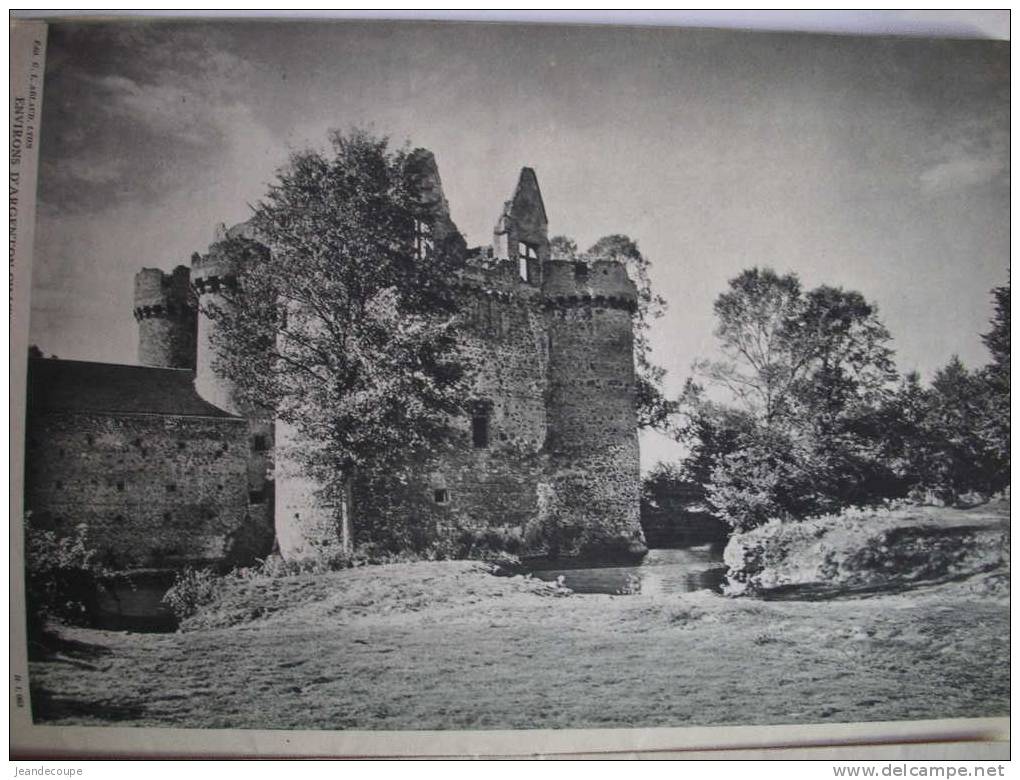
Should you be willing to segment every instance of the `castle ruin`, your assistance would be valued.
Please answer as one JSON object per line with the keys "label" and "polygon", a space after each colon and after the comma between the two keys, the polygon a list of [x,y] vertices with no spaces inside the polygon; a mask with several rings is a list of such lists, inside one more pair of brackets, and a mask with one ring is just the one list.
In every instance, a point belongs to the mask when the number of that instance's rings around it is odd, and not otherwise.
{"label": "castle ruin", "polygon": [[[632,318],[637,307],[637,291],[623,264],[611,259],[574,260],[551,256],[546,210],[534,171],[524,167],[512,195],[499,213],[491,246],[464,250],[466,262],[455,283],[462,300],[462,349],[477,372],[467,414],[451,422],[457,434],[454,448],[421,467],[399,490],[377,490],[369,481],[356,484],[350,507],[326,506],[315,483],[285,454],[297,435],[266,412],[240,404],[232,384],[214,370],[213,321],[202,308],[232,282],[237,270],[236,239],[265,252],[246,224],[219,230],[207,252],[168,272],[145,267],[136,275],[134,309],[139,328],[138,367],[35,358],[30,361],[26,507],[51,526],[66,531],[77,522],[94,525],[97,545],[120,568],[238,563],[268,554],[274,542],[284,559],[313,555],[323,527],[340,528],[345,545],[360,541],[359,516],[377,523],[400,522],[437,534],[454,533],[509,540],[522,556],[641,556],[646,549],[639,523],[639,470]],[[429,218],[420,224],[419,259],[426,263],[432,242],[455,232],[432,153],[417,149],[408,160]],[[72,391],[82,380],[93,389],[85,393]],[[341,512],[354,524],[337,522]]]}

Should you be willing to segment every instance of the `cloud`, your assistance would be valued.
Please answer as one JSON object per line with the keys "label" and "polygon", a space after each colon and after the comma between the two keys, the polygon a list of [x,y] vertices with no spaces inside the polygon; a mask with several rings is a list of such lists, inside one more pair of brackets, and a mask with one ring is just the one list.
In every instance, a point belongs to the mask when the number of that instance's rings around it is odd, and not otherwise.
{"label": "cloud", "polygon": [[991,117],[974,117],[947,127],[940,135],[939,141],[927,159],[927,164],[918,175],[918,182],[922,193],[928,196],[938,196],[974,188],[989,183],[999,181],[1008,187],[1009,165],[1009,144],[1008,125]]}
{"label": "cloud", "polygon": [[54,30],[45,90],[40,170],[40,201],[45,213],[95,213],[123,203],[156,204],[170,191],[204,186],[200,179],[233,149],[232,135],[237,134],[239,121],[254,122],[247,100],[253,66],[227,50],[215,29],[149,24],[112,27],[58,27]]}
{"label": "cloud", "polygon": [[919,178],[922,191],[927,195],[942,195],[953,191],[971,188],[991,181],[1006,171],[1005,160],[970,156],[954,159],[932,166],[921,173]]}

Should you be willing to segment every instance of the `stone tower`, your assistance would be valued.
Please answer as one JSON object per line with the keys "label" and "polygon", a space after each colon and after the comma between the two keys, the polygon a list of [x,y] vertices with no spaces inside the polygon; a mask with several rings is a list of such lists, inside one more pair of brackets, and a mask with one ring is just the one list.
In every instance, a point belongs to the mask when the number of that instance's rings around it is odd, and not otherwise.
{"label": "stone tower", "polygon": [[236,286],[238,270],[248,253],[268,253],[268,249],[251,238],[247,225],[242,223],[228,231],[222,225],[217,228],[214,242],[205,255],[194,254],[192,258],[191,281],[197,297],[199,310],[198,317],[195,371],[195,389],[203,399],[232,414],[245,418],[248,423],[248,490],[250,515],[260,517],[271,528],[274,508],[273,454],[275,434],[272,410],[256,408],[240,399],[232,382],[217,369],[217,321],[208,315],[209,306],[229,306],[228,292]]}
{"label": "stone tower", "polygon": [[224,410],[236,414],[242,414],[242,407],[237,397],[233,384],[218,371],[216,365],[216,320],[206,315],[210,306],[223,306],[228,304],[227,294],[236,285],[238,268],[243,261],[245,252],[263,252],[267,250],[255,241],[228,236],[222,225],[217,228],[215,239],[205,255],[193,254],[190,276],[200,307],[197,331],[196,375],[195,379],[196,389],[204,399]]}
{"label": "stone tower", "polygon": [[543,292],[547,321],[548,347],[548,428],[545,448],[549,454],[548,489],[543,509],[560,529],[579,529],[582,548],[612,556],[638,556],[647,552],[640,527],[640,467],[636,407],[632,317],[637,305],[636,288],[621,263],[590,257],[587,262],[551,261],[544,264]]}
{"label": "stone tower", "polygon": [[134,295],[134,315],[139,325],[138,359],[140,364],[153,367],[195,369],[196,358],[197,302],[190,285],[189,269],[181,264],[168,274],[156,268],[144,268],[135,276]]}

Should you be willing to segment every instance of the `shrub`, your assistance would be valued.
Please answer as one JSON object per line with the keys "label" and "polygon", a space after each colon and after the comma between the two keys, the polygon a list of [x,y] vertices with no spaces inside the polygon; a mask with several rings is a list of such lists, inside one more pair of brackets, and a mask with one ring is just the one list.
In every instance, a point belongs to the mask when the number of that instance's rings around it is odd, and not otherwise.
{"label": "shrub", "polygon": [[103,579],[109,573],[100,562],[98,552],[93,548],[87,523],[77,524],[70,536],[59,535],[56,531],[39,527],[27,516],[25,522],[26,613],[30,632],[39,630],[49,618],[82,624],[89,623]]}
{"label": "shrub", "polygon": [[179,621],[195,614],[199,608],[214,601],[216,597],[220,579],[212,570],[187,568],[177,574],[174,583],[163,596],[162,601],[171,611]]}

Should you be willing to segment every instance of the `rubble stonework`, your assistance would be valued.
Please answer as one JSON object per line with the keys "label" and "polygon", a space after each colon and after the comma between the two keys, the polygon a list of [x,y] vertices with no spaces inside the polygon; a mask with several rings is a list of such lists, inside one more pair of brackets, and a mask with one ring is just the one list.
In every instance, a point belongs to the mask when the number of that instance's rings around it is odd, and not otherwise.
{"label": "rubble stonework", "polygon": [[[646,550],[639,524],[640,480],[636,414],[632,316],[637,306],[636,288],[621,263],[599,259],[571,262],[550,259],[547,219],[535,172],[525,167],[515,191],[498,218],[491,247],[474,251],[457,282],[464,302],[462,339],[465,362],[477,368],[468,416],[454,422],[460,436],[455,451],[421,467],[419,475],[402,490],[389,483],[375,490],[368,484],[354,495],[354,514],[429,527],[485,545],[486,541],[528,555],[581,556],[637,556]],[[474,438],[479,424],[487,429],[484,443]]]}
{"label": "rubble stonework", "polygon": [[179,568],[189,565],[240,565],[267,554],[272,545],[273,527],[250,501],[246,483],[249,456],[246,422],[203,401],[193,390],[193,371],[36,358],[29,360],[29,398],[27,418],[25,504],[34,527],[51,530],[62,536],[74,536],[79,524],[88,528],[88,542],[105,566],[114,570]]}

